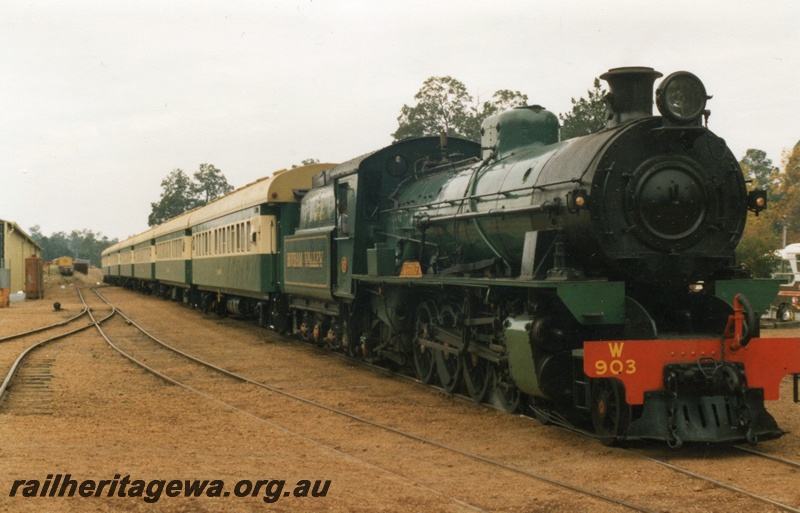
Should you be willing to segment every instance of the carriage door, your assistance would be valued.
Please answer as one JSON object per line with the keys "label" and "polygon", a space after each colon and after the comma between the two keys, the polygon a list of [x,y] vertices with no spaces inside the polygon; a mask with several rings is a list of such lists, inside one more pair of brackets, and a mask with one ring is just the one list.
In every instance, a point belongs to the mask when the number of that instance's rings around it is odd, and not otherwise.
{"label": "carriage door", "polygon": [[334,238],[337,257],[335,261],[336,273],[335,296],[353,297],[352,280],[352,267],[354,247],[354,230],[357,216],[355,203],[356,193],[357,176],[353,175],[339,180],[336,184],[335,190],[336,198],[336,227]]}

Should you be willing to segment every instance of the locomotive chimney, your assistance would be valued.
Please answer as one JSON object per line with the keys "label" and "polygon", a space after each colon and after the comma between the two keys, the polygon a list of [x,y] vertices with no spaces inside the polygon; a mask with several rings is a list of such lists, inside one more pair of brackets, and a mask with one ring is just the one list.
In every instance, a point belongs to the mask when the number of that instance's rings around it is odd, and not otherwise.
{"label": "locomotive chimney", "polygon": [[609,111],[606,127],[611,128],[635,119],[652,116],[653,108],[653,87],[655,79],[664,75],[649,67],[626,67],[611,69],[599,77],[608,82],[610,92],[606,95],[606,103]]}

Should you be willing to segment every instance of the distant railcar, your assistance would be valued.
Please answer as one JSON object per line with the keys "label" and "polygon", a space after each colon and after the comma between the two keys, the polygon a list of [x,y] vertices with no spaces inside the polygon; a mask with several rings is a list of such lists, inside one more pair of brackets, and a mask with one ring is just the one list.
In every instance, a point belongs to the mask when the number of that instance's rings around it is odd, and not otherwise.
{"label": "distant railcar", "polygon": [[59,273],[63,276],[72,276],[74,272],[74,262],[72,257],[68,256],[63,256],[56,259],[53,263],[58,269]]}
{"label": "distant railcar", "polygon": [[90,267],[90,261],[85,259],[74,259],[74,271],[81,273],[88,276],[89,265]]}

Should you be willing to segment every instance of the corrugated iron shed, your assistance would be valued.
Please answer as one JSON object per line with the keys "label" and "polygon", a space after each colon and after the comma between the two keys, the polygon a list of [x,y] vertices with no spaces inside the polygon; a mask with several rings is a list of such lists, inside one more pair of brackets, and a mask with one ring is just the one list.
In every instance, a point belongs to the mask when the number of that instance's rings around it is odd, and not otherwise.
{"label": "corrugated iron shed", "polygon": [[0,274],[8,274],[9,285],[4,284],[12,293],[26,290],[26,272],[25,259],[31,257],[42,257],[42,248],[20,227],[14,222],[0,219],[0,270]]}

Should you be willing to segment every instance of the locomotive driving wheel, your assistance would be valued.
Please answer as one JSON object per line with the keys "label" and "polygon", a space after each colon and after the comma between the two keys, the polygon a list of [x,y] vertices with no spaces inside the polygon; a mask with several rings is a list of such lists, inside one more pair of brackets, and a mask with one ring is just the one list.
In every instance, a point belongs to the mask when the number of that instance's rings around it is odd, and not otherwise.
{"label": "locomotive driving wheel", "polygon": [[591,384],[591,413],[592,423],[595,433],[600,437],[600,441],[606,445],[613,445],[619,437],[623,436],[631,420],[631,408],[625,401],[624,389],[617,379],[592,379]]}
{"label": "locomotive driving wheel", "polygon": [[342,350],[349,356],[353,358],[361,358],[364,356],[362,351],[363,347],[361,343],[360,338],[362,331],[362,327],[358,324],[356,316],[352,316],[345,321],[341,342]]}
{"label": "locomotive driving wheel", "polygon": [[487,399],[489,392],[493,390],[495,385],[495,378],[494,365],[487,360],[473,353],[467,353],[463,365],[463,375],[465,386],[470,397],[476,402],[481,402]]}
{"label": "locomotive driving wheel", "polygon": [[[458,387],[460,383],[462,375],[463,360],[459,354],[455,352],[436,350],[435,354],[436,368],[441,386],[449,393],[455,391]],[[438,325],[443,329],[451,333],[460,332],[459,324],[460,314],[460,307],[448,304],[441,308],[437,320]],[[446,341],[444,344],[445,348],[450,348]]]}
{"label": "locomotive driving wheel", "polygon": [[362,300],[350,305],[347,311],[345,318],[342,336],[342,350],[349,356],[355,358],[364,358],[364,345],[362,342],[362,335],[369,334],[372,324],[372,320],[371,311],[368,305]]}
{"label": "locomotive driving wheel", "polygon": [[491,401],[494,405],[509,413],[515,412],[519,407],[521,399],[521,393],[513,381],[507,368],[496,367],[496,377],[494,387],[491,393],[492,396]]}
{"label": "locomotive driving wheel", "polygon": [[422,344],[421,341],[426,340],[433,341],[435,336],[435,320],[438,314],[435,303],[428,301],[424,301],[418,305],[415,316],[415,326],[413,346],[413,355],[414,365],[418,379],[424,383],[428,384],[432,382],[436,368],[436,364],[433,349]]}
{"label": "locomotive driving wheel", "polygon": [[267,323],[272,329],[278,333],[283,334],[287,333],[291,327],[291,317],[288,298],[282,294],[276,294],[271,304],[269,311],[269,315]]}
{"label": "locomotive driving wheel", "polygon": [[[494,323],[485,324],[467,325],[465,329],[467,351],[464,352],[463,373],[464,384],[468,394],[474,401],[479,403],[488,400],[496,385],[496,364],[479,355],[478,350],[489,351],[488,341],[493,339],[495,328]],[[464,301],[463,311],[465,319],[492,315],[488,312],[479,314],[479,307],[475,304],[474,297],[467,296]]]}

